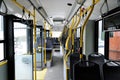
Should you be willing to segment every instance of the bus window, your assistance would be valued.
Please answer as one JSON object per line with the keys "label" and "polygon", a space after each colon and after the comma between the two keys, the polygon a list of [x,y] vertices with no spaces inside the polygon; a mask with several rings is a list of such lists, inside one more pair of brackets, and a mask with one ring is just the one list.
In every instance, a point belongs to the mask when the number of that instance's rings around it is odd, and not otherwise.
{"label": "bus window", "polygon": [[3,16],[0,15],[0,61],[4,59],[4,35],[3,22]]}
{"label": "bus window", "polygon": [[14,25],[14,40],[15,44],[14,42],[15,46],[15,54],[26,54],[27,52],[27,25],[26,25],[19,23],[15,22]]}
{"label": "bus window", "polygon": [[98,36],[99,34],[98,39],[98,52],[104,55],[104,32],[102,30],[102,21],[99,21],[99,26],[98,24],[99,27]]}
{"label": "bus window", "polygon": [[109,59],[114,60],[120,60],[120,31],[115,31],[117,32],[109,32]]}
{"label": "bus window", "polygon": [[3,43],[0,43],[0,60],[3,60],[4,58],[4,48]]}

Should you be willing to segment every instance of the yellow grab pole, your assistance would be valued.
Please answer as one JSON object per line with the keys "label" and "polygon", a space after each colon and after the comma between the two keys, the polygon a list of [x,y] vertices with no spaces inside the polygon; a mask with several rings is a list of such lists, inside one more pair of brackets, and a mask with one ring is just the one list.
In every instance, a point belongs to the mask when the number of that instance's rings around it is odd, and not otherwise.
{"label": "yellow grab pole", "polygon": [[[90,11],[86,19],[85,18],[85,22],[83,24],[80,36],[80,58],[81,60],[83,56],[82,52],[83,48],[83,35],[85,27],[93,11],[94,7],[96,1],[94,0],[92,2],[92,6],[91,4],[89,11],[90,9]],[[83,12],[83,14],[84,14],[84,13]]]}
{"label": "yellow grab pole", "polygon": [[[68,46],[69,42],[69,40],[72,39],[72,30],[75,24],[74,18],[76,18],[76,16],[74,16],[72,20],[72,23],[69,30],[69,34],[66,41],[66,48],[67,52],[65,57],[65,61],[67,61],[67,59],[71,52],[71,49],[68,48],[69,44]],[[72,45],[72,47],[73,47],[73,46]]]}
{"label": "yellow grab pole", "polygon": [[34,19],[33,20],[34,24],[33,22],[34,28],[34,56],[33,54],[34,58],[34,80],[36,80],[37,77],[36,72],[36,17],[35,8],[34,9],[33,11],[34,15]]}
{"label": "yellow grab pole", "polygon": [[[76,25],[75,26],[74,31],[72,35],[72,40],[73,38],[72,42],[73,47],[74,45],[74,36],[76,32],[76,31],[81,19],[81,15],[80,17],[81,13],[81,8],[80,11],[78,12],[80,12],[78,21]],[[74,49],[73,50],[74,52]]]}
{"label": "yellow grab pole", "polygon": [[67,62],[67,59],[71,52],[71,50],[69,50],[68,45],[70,37],[72,33],[72,29],[74,24],[74,17],[73,17],[71,26],[70,26],[69,30],[69,34],[67,38],[65,46],[66,48],[66,52],[67,52],[65,56],[65,60],[64,61],[66,69],[66,80],[68,80],[68,75],[67,70],[69,69],[66,62]]}
{"label": "yellow grab pole", "polygon": [[71,52],[71,51],[70,49],[65,57],[65,61],[67,62],[69,60],[67,59]]}
{"label": "yellow grab pole", "polygon": [[46,65],[46,21],[44,21],[44,62]]}
{"label": "yellow grab pole", "polygon": [[72,32],[70,37],[72,42],[72,52],[74,52],[74,38],[73,33],[74,35],[74,29],[73,28],[75,28],[78,21],[77,22],[78,17],[79,16],[75,15],[75,22],[72,29]]}
{"label": "yellow grab pole", "polygon": [[68,50],[68,46],[69,40],[70,37],[72,32],[72,28],[74,24],[74,17],[73,17],[71,26],[70,26],[69,30],[69,34],[67,38],[65,46],[66,48],[66,50]]}
{"label": "yellow grab pole", "polygon": [[50,25],[50,36],[52,39],[52,29]]}

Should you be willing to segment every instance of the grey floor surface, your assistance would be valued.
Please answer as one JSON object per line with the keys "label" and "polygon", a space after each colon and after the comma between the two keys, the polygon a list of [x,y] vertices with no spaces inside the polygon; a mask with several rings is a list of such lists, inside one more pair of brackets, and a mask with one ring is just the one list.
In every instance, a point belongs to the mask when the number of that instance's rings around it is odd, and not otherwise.
{"label": "grey floor surface", "polygon": [[60,56],[60,52],[53,52],[53,63],[51,67],[49,68],[48,68],[45,78],[45,80],[63,80],[63,60],[61,54]]}

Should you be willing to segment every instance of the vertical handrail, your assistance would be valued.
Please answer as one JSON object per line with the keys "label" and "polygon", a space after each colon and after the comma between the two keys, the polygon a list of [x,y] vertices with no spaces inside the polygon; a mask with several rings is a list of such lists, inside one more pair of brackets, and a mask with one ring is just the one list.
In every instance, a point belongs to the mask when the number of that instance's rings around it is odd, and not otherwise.
{"label": "vertical handrail", "polygon": [[69,39],[71,35],[73,26],[74,24],[74,17],[73,17],[71,26],[70,27],[68,32],[69,34],[66,41],[65,46],[67,51],[69,49],[68,46]]}
{"label": "vertical handrail", "polygon": [[[74,38],[76,36],[74,36],[76,32],[78,26],[81,20],[81,9],[78,11],[80,12],[78,16],[79,18],[74,28],[74,31],[72,35],[72,43],[73,47],[74,47]],[[74,52],[74,48],[73,49],[72,52]]]}
{"label": "vertical handrail", "polygon": [[50,28],[50,36],[52,39],[52,29],[50,25],[49,24]]}
{"label": "vertical handrail", "polygon": [[46,65],[46,21],[44,19],[44,62]]}
{"label": "vertical handrail", "polygon": [[66,80],[68,80],[68,76],[67,78],[68,75],[67,70],[70,68],[67,66],[68,56],[70,55],[71,51],[71,49],[69,49],[69,41],[71,38],[72,34],[72,30],[75,24],[75,19],[74,21],[75,15],[72,20],[72,23],[69,29],[69,34],[67,38],[65,46],[66,48],[66,55],[64,56],[65,60],[64,58],[64,62],[66,69]]}
{"label": "vertical handrail", "polygon": [[69,42],[72,31],[72,28],[74,24],[74,17],[72,20],[72,23],[70,27],[68,32],[69,34],[66,40],[66,45],[65,43],[66,50],[65,61],[67,61],[67,58],[71,51],[69,49]]}
{"label": "vertical handrail", "polygon": [[33,22],[35,23],[33,23],[34,29],[34,56],[33,54],[34,58],[34,80],[37,80],[36,67],[36,16],[35,7],[33,10],[34,17],[32,18],[34,18]]}
{"label": "vertical handrail", "polygon": [[[98,0],[97,1],[96,3],[96,0],[92,0],[92,4],[88,10],[90,10],[90,11],[84,22],[82,26],[82,28],[80,36],[80,59],[84,58],[83,57],[83,40],[84,30],[89,19],[94,9],[95,4],[98,2]],[[83,15],[85,14],[84,12]]]}
{"label": "vertical handrail", "polygon": [[[73,33],[72,35],[73,31],[72,32],[74,25],[76,28],[76,24],[75,24],[77,21],[77,15],[73,17],[73,21],[69,31],[69,35],[67,39],[67,45],[69,45],[69,40],[71,40],[72,41],[72,45],[71,49],[66,49],[67,51],[67,53],[65,57],[65,60],[68,61],[67,59],[68,57],[71,53],[72,52],[73,52]],[[75,22],[74,20],[75,17]]]}

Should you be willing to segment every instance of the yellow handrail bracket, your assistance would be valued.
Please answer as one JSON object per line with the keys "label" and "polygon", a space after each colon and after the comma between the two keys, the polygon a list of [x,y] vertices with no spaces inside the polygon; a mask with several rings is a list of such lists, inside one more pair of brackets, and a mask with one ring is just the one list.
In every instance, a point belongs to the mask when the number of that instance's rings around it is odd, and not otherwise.
{"label": "yellow handrail bracket", "polygon": [[0,66],[2,66],[6,64],[7,64],[8,61],[6,59],[5,61],[1,61],[0,64]]}

